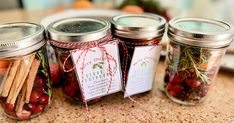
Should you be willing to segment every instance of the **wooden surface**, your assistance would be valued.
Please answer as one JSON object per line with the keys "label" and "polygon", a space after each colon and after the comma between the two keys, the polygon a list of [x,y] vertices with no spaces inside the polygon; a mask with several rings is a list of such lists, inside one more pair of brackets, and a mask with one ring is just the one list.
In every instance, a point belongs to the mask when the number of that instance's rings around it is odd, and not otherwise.
{"label": "wooden surface", "polygon": [[[85,117],[88,113],[90,118],[90,123],[135,123],[142,122],[133,117],[136,115],[137,118],[146,118],[150,115],[141,109],[147,110],[153,117],[153,123],[221,123],[234,123],[234,73],[224,71],[220,71],[217,76],[213,83],[213,87],[210,91],[209,98],[203,103],[199,105],[195,106],[185,106],[177,104],[168,99],[159,89],[159,83],[163,81],[164,68],[163,58],[159,64],[157,69],[155,81],[154,88],[151,92],[132,97],[142,105],[138,105],[132,102],[128,99],[123,99],[123,94],[119,93],[104,97],[102,101],[88,107],[91,109],[87,112],[84,107],[84,105],[78,104],[73,104],[66,100],[62,93],[61,89],[58,88],[54,89],[54,94],[52,104],[42,115],[31,120],[25,121],[25,123],[38,123],[36,122],[45,123],[49,122],[64,123],[85,122]],[[10,22],[17,21],[26,21],[35,22],[39,23],[41,18],[54,12],[50,10],[46,10],[26,12],[21,10],[14,10],[10,11],[0,12],[0,23]],[[16,122],[8,118],[0,111],[0,122],[2,123],[11,122],[9,123]]]}

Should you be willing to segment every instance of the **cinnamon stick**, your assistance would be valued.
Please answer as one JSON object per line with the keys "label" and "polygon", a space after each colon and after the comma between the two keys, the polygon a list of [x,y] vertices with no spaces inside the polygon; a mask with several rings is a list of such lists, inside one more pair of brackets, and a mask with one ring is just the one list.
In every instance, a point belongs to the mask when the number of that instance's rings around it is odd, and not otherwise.
{"label": "cinnamon stick", "polygon": [[26,103],[29,103],[30,100],[30,96],[32,91],[33,86],[37,73],[38,69],[40,65],[40,60],[34,59],[32,64],[33,64],[30,70],[28,77],[26,81],[27,86],[26,93]]}
{"label": "cinnamon stick", "polygon": [[12,86],[13,81],[15,77],[17,71],[20,63],[21,61],[21,59],[18,59],[15,61],[14,62],[11,68],[10,67],[9,75],[7,77],[5,82],[4,83],[3,88],[2,86],[2,91],[1,96],[3,97],[7,97],[9,95],[10,89]]}
{"label": "cinnamon stick", "polygon": [[24,85],[22,89],[21,93],[18,97],[16,105],[16,110],[14,110],[18,113],[21,113],[23,111],[23,107],[25,103],[26,97],[26,91],[27,87],[25,82]]}
{"label": "cinnamon stick", "polygon": [[2,82],[0,88],[0,95],[2,93],[3,89],[3,87],[6,83],[6,81],[9,75],[9,72],[12,66],[12,63],[10,63],[6,71],[5,72]]}
{"label": "cinnamon stick", "polygon": [[35,54],[31,54],[33,55],[29,55],[25,57],[29,60],[27,60],[25,59],[21,61],[20,67],[17,72],[17,75],[14,80],[12,87],[10,91],[10,93],[7,99],[7,102],[13,104],[14,104],[19,93],[22,88],[23,85],[28,74],[33,60],[35,56]]}

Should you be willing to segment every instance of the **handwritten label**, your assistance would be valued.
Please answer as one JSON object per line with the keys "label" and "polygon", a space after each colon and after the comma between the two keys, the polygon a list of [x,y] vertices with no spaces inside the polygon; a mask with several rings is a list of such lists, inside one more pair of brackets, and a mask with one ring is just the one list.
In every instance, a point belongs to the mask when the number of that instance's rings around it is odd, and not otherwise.
{"label": "handwritten label", "polygon": [[[115,41],[114,43],[102,45],[104,46],[108,54],[109,53],[113,58],[114,59],[109,60],[109,64],[107,58],[103,49],[101,48],[95,47],[85,51],[83,50],[76,51],[76,52],[72,54],[73,63],[76,64],[75,68],[76,74],[81,91],[84,97],[83,97],[85,101],[91,100],[95,98],[111,94],[120,91],[122,88],[120,69],[119,54],[118,46]],[[110,65],[112,76],[112,81],[110,82],[111,78],[109,70],[109,65]],[[110,83],[112,85],[109,87]]]}
{"label": "handwritten label", "polygon": [[147,91],[152,90],[153,83],[155,74],[156,67],[158,63],[160,55],[161,47],[162,46],[139,46],[135,48],[131,63],[130,68],[128,73],[128,77],[125,89],[126,89],[125,92],[124,97],[126,97],[137,94],[142,93]]}

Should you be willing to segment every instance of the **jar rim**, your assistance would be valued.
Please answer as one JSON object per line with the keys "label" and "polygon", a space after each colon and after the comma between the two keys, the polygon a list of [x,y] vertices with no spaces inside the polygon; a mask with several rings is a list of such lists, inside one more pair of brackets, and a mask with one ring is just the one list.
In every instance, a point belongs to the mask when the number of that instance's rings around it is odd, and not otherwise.
{"label": "jar rim", "polygon": [[145,13],[143,14],[125,14],[114,16],[111,20],[111,25],[113,34],[118,36],[121,37],[135,39],[147,39],[157,37],[159,37],[163,35],[166,23],[166,20],[162,17],[155,14]]}
{"label": "jar rim", "polygon": [[175,18],[169,21],[169,25],[167,33],[168,37],[177,42],[181,43],[195,46],[208,47],[215,48],[228,46],[232,41],[233,35],[234,37],[234,32],[233,27],[229,24],[225,22],[212,19],[202,18],[192,18],[189,17],[185,18]]}
{"label": "jar rim", "polygon": [[[69,43],[84,42],[88,42],[101,39],[108,35],[110,32],[110,23],[107,21],[102,19],[96,18],[75,17],[74,17],[72,18],[67,18],[58,20],[48,25],[47,29],[47,33],[49,40],[52,40],[63,43]],[[88,23],[91,24],[98,25],[102,27],[97,27],[97,28],[92,30],[87,29]],[[87,30],[83,30],[84,32],[81,30],[85,28],[85,26]],[[71,27],[73,28],[68,28]],[[85,24],[86,22],[86,26]]]}
{"label": "jar rim", "polygon": [[28,22],[16,22],[12,23],[8,23],[0,25],[0,32],[2,32],[0,36],[0,57],[11,57],[15,56],[24,55],[35,51],[42,47],[46,43],[45,39],[45,35],[44,28],[42,25]]}

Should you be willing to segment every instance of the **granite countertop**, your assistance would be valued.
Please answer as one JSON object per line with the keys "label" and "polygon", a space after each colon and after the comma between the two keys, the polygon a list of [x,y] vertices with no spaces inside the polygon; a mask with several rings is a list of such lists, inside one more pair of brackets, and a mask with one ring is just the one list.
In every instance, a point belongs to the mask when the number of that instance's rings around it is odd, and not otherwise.
{"label": "granite countertop", "polygon": [[[142,118],[149,118],[149,113],[153,114],[152,115],[152,122],[155,123],[197,123],[234,123],[234,78],[233,73],[226,72],[221,70],[214,81],[213,87],[207,100],[204,102],[196,106],[185,106],[177,104],[168,99],[163,93],[159,90],[158,85],[162,80],[164,72],[164,64],[162,60],[161,60],[157,69],[154,88],[154,89],[150,92],[131,97],[141,104],[139,105],[134,103],[128,99],[124,99],[122,93],[117,93],[103,98],[102,101],[92,105],[89,105],[89,109],[88,113],[83,104],[74,104],[66,100],[60,88],[55,88],[54,93],[53,100],[51,106],[41,115],[33,119],[23,122],[28,123],[35,123],[40,122],[42,123],[47,122],[51,123],[55,122],[57,123],[64,122],[68,123],[81,122],[86,122],[87,118],[86,116],[89,115],[89,121],[93,123],[140,123],[141,121],[136,119],[139,118],[145,120]],[[16,122],[8,118],[1,112],[0,115],[0,123],[12,122]],[[148,113],[145,111],[147,109]]]}

